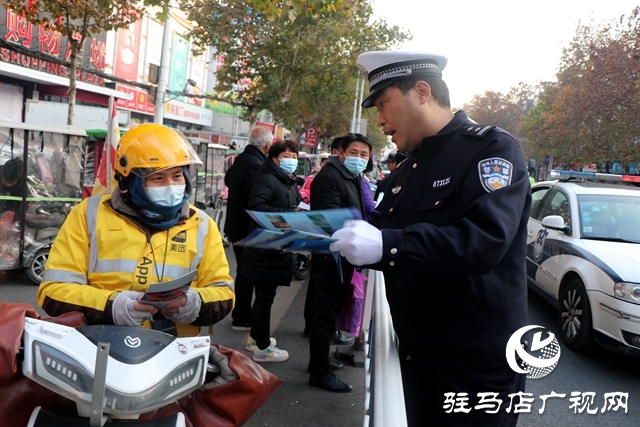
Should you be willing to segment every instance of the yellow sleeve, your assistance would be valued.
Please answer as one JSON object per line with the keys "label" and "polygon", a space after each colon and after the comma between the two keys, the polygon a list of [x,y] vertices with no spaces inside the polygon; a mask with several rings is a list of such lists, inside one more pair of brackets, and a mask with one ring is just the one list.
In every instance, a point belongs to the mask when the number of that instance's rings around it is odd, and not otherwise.
{"label": "yellow sleeve", "polygon": [[37,292],[37,301],[47,314],[51,316],[57,316],[72,311],[82,311],[90,324],[113,323],[111,310],[106,308],[108,302],[110,307],[109,297],[115,293],[111,290],[105,290],[95,286],[88,286],[88,269],[90,245],[90,239],[87,229],[85,212],[86,213],[87,199],[72,209],[62,226],[51,249],[44,273],[43,280]]}
{"label": "yellow sleeve", "polygon": [[229,273],[229,265],[225,254],[221,236],[216,224],[211,218],[205,217],[209,222],[209,231],[205,243],[204,253],[197,269],[197,282],[194,289],[199,293],[202,300],[202,304],[198,319],[191,324],[198,326],[207,326],[217,323],[229,314],[233,308],[235,301],[235,294],[233,288],[233,280]]}

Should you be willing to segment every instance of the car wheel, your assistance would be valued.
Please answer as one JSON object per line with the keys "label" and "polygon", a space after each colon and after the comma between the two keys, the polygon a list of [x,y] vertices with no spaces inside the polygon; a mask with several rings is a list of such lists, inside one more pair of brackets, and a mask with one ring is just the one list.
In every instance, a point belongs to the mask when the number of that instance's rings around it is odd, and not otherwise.
{"label": "car wheel", "polygon": [[309,258],[301,254],[293,254],[293,263],[294,261],[293,274],[294,278],[298,280],[304,280],[308,277],[310,269]]}
{"label": "car wheel", "polygon": [[582,281],[578,279],[572,279],[563,289],[560,300],[560,324],[562,332],[562,341],[570,348],[577,351],[587,351],[591,350],[596,346],[592,336],[592,319],[590,303]]}
{"label": "car wheel", "polygon": [[38,251],[34,257],[32,263],[27,269],[27,274],[29,278],[34,284],[39,285],[42,280],[46,263],[48,259],[50,249],[46,248]]}

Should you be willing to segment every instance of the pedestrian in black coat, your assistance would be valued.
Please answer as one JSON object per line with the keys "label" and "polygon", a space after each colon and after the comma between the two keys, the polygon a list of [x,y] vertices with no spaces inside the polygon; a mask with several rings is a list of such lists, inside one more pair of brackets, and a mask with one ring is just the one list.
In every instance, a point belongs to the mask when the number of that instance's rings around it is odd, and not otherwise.
{"label": "pedestrian in black coat", "polygon": [[241,154],[239,154],[225,175],[225,184],[228,188],[228,193],[226,217],[224,231],[232,246],[236,260],[236,272],[235,283],[236,303],[232,313],[232,330],[250,330],[251,304],[253,297],[253,285],[251,281],[244,280],[242,273],[243,247],[232,244],[248,236],[250,229],[251,219],[246,212],[249,206],[249,200],[252,189],[264,160],[273,140],[272,132],[264,127],[255,127],[249,135],[249,143]]}
{"label": "pedestrian in black coat", "polygon": [[[246,347],[254,351],[253,359],[258,362],[280,362],[288,359],[288,351],[277,348],[270,338],[270,325],[271,309],[278,286],[289,286],[292,279],[293,258],[291,253],[277,250],[258,249],[246,247],[244,253],[242,277],[254,284],[256,297],[252,309],[250,336]],[[302,200],[293,173],[297,167],[297,156],[300,144],[291,140],[285,140],[272,145],[252,190],[249,202],[249,210],[274,213],[295,211]],[[252,228],[257,226],[254,221]]]}
{"label": "pedestrian in black coat", "polygon": [[[329,356],[331,337],[335,332],[335,323],[343,304],[351,289],[350,285],[355,267],[345,259],[341,259],[342,276],[332,255],[314,254],[311,259],[310,283],[312,280],[315,288],[314,311],[310,334],[310,345],[309,384],[332,392],[348,392],[352,389],[351,385],[345,383],[332,371],[332,364]],[[372,145],[366,137],[360,134],[349,134],[341,139],[341,146],[338,156],[331,156],[311,184],[311,210],[321,210],[356,207],[362,217],[366,217],[363,198],[362,173],[367,166],[370,157]]]}

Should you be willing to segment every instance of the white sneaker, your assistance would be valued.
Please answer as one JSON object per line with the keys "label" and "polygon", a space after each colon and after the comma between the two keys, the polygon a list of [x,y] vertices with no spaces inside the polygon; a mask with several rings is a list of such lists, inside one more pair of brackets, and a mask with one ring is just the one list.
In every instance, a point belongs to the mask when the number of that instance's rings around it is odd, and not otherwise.
{"label": "white sneaker", "polygon": [[282,362],[288,360],[290,354],[285,350],[279,349],[271,344],[267,349],[261,350],[257,346],[255,349],[253,355],[253,360],[257,362]]}
{"label": "white sneaker", "polygon": [[[257,348],[256,341],[250,336],[249,335],[245,348],[246,350],[252,352]],[[276,338],[272,337],[270,339],[270,345],[275,347],[277,344]]]}

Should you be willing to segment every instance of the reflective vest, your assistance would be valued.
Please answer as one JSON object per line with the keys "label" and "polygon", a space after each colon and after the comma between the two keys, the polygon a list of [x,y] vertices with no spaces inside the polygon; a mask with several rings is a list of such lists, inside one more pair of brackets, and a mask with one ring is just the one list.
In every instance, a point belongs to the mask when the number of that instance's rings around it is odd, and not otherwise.
{"label": "reflective vest", "polygon": [[[79,306],[91,323],[109,323],[111,313],[105,313],[106,304],[115,297],[117,291],[129,290],[143,292],[152,283],[174,279],[197,268],[197,277],[190,287],[199,292],[203,303],[227,302],[234,299],[232,281],[220,234],[212,219],[198,209],[191,207],[195,214],[166,231],[159,231],[148,237],[146,233],[125,216],[117,212],[105,202],[112,196],[89,197],[73,209],[63,225],[52,247],[37,298],[40,305],[51,315],[58,315]],[[178,335],[193,335],[199,333],[199,327],[178,324]]]}

